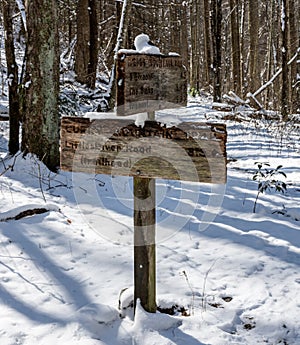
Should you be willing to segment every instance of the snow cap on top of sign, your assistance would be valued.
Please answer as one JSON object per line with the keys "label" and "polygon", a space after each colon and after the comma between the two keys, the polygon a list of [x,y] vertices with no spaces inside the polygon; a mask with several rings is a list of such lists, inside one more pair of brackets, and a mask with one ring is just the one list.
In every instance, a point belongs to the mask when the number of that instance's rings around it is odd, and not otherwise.
{"label": "snow cap on top of sign", "polygon": [[160,54],[160,49],[153,44],[150,40],[149,36],[146,34],[139,34],[139,35],[135,37],[134,44],[137,52],[141,53],[150,54]]}

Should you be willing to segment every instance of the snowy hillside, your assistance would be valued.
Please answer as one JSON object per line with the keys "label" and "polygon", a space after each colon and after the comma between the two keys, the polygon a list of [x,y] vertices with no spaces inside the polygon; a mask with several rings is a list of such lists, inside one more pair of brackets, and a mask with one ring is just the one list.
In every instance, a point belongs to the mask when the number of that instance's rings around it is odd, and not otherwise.
{"label": "snowy hillside", "polygon": [[[203,100],[192,101],[187,108],[158,112],[157,117],[161,122],[196,121],[224,121],[227,127],[228,180],[226,186],[162,180],[157,180],[157,303],[162,311],[175,311],[173,316],[164,313],[148,314],[139,305],[134,321],[130,307],[133,278],[133,255],[132,178],[74,174],[66,172],[51,173],[33,157],[7,157],[7,122],[0,122],[0,148],[1,152],[0,171],[0,341],[1,345],[76,345],[155,345],[171,345],[284,344],[295,345],[300,343],[300,131],[296,125],[279,125],[273,121],[250,119],[247,113],[242,113],[243,120],[224,120],[229,114],[212,110],[211,103]],[[285,194],[272,189],[259,195],[255,214],[253,209],[258,190],[258,181],[252,181],[258,168],[257,161],[268,163],[270,171],[281,165],[286,176],[276,175],[276,182],[284,182],[288,186]],[[118,310],[120,291],[126,288],[121,302],[130,306],[126,310]],[[85,203],[84,195],[95,194],[94,202]]]}

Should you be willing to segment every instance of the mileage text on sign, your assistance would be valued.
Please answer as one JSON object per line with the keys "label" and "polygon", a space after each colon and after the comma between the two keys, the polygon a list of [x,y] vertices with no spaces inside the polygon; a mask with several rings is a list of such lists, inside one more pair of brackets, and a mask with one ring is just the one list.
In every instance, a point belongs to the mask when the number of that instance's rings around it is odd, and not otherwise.
{"label": "mileage text on sign", "polygon": [[143,127],[136,125],[133,120],[115,119],[91,120],[87,118],[64,117],[61,123],[61,169],[69,171],[128,176],[181,180],[210,183],[226,183],[226,127],[222,124],[190,123],[186,122],[176,126],[168,127],[156,121],[146,121]]}
{"label": "mileage text on sign", "polygon": [[187,100],[187,84],[186,69],[183,65],[181,56],[157,55],[133,54],[119,53],[117,63],[117,115],[121,116],[172,108],[186,106]]}

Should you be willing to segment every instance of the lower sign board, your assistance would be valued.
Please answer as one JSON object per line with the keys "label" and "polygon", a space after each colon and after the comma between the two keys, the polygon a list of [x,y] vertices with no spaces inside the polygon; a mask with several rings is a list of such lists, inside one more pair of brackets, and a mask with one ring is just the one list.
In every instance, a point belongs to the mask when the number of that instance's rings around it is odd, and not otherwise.
{"label": "lower sign board", "polygon": [[168,127],[156,121],[146,121],[143,127],[135,125],[134,120],[120,119],[109,119],[91,120],[87,118],[69,117],[63,117],[61,123],[61,169],[68,171],[127,176],[181,180],[199,182],[222,184],[226,182],[226,127],[222,124],[200,123],[188,122],[182,123],[177,126]]}

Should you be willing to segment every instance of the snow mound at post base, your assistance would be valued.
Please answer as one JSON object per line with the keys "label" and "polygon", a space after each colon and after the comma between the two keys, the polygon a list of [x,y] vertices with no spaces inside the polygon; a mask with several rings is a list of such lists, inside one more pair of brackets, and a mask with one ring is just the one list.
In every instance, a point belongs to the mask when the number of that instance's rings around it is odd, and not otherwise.
{"label": "snow mound at post base", "polygon": [[88,324],[89,328],[92,325],[98,326],[102,324],[105,325],[111,323],[116,320],[119,316],[119,314],[117,310],[107,305],[94,303],[92,303],[85,306],[84,306],[78,310],[78,318],[82,325]]}
{"label": "snow mound at post base", "polygon": [[145,311],[141,305],[139,298],[137,301],[133,329],[134,332],[141,333],[147,331],[162,331],[178,327],[182,325],[182,321],[175,317],[170,316],[166,314],[156,313],[149,313]]}

